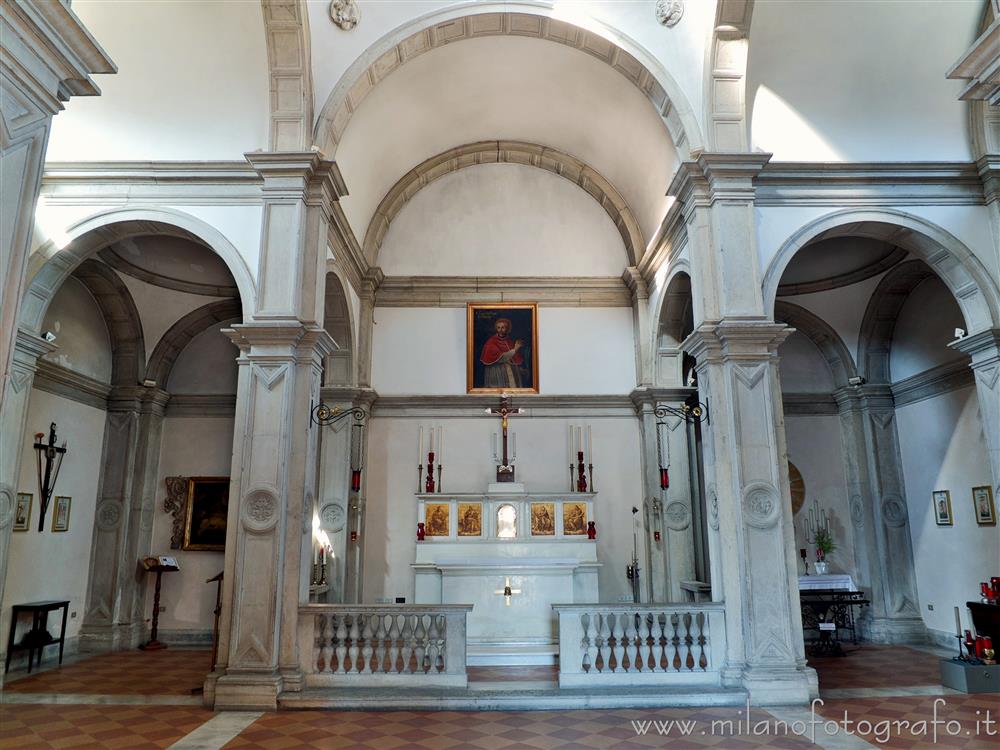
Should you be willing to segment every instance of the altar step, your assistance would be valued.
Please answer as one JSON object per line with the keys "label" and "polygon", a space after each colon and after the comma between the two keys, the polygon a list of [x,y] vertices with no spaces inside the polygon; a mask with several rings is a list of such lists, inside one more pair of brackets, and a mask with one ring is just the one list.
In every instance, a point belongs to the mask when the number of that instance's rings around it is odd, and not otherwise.
{"label": "altar step", "polygon": [[470,643],[467,647],[467,665],[472,666],[527,666],[554,665],[558,663],[559,644],[535,645],[520,645],[516,646],[476,644]]}
{"label": "altar step", "polygon": [[323,709],[336,710],[451,710],[455,711],[605,709],[633,708],[642,709],[677,707],[681,708],[712,706],[745,706],[748,698],[746,690],[696,687],[676,688],[607,688],[559,689],[553,682],[542,688],[539,683],[485,683],[472,683],[465,689],[347,688],[308,689],[299,693],[285,692],[278,699],[279,708],[285,710]]}

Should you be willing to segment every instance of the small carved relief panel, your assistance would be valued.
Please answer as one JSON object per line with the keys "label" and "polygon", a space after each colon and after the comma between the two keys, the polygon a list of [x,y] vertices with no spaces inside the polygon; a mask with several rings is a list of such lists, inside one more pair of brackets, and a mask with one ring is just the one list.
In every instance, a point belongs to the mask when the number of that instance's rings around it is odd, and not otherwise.
{"label": "small carved relief panel", "polygon": [[173,516],[170,544],[170,549],[180,549],[183,542],[185,519],[185,509],[188,481],[187,477],[166,477],[165,482],[168,494],[164,502],[164,511]]}

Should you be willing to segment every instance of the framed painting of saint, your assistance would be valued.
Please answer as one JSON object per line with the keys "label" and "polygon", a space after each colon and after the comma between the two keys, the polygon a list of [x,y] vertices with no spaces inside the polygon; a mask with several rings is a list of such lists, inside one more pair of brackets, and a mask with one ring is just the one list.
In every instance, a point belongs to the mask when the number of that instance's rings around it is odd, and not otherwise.
{"label": "framed painting of saint", "polygon": [[183,542],[182,549],[198,551],[224,551],[225,547],[228,509],[228,496],[230,481],[229,477],[190,477],[188,481]]}
{"label": "framed painting of saint", "polygon": [[972,487],[972,492],[977,524],[981,526],[995,526],[997,523],[995,506],[991,485]]}
{"label": "framed painting of saint", "polygon": [[950,492],[946,490],[939,490],[932,492],[933,508],[935,516],[936,524],[940,526],[951,526],[954,524]]}
{"label": "framed painting of saint", "polygon": [[458,514],[458,536],[482,536],[482,503],[459,503],[457,508]]}
{"label": "framed painting of saint", "polygon": [[467,307],[467,393],[539,393],[537,305],[533,303],[470,303]]}
{"label": "framed painting of saint", "polygon": [[563,533],[566,535],[582,535],[586,534],[587,520],[587,508],[585,503],[573,502],[563,502]]}
{"label": "framed painting of saint", "polygon": [[555,512],[553,503],[531,503],[531,532],[532,536],[553,536],[555,533]]}
{"label": "framed painting of saint", "polygon": [[450,536],[450,505],[445,503],[428,503],[425,507],[425,532],[427,536],[445,537]]}

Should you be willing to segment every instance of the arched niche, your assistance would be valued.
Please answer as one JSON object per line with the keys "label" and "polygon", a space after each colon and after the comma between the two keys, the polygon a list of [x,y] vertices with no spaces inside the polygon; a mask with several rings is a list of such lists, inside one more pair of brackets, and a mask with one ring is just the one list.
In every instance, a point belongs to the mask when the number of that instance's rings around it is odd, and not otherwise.
{"label": "arched niche", "polygon": [[353,314],[345,282],[335,273],[329,270],[326,275],[323,327],[333,339],[337,347],[324,361],[324,386],[351,386],[355,381],[354,330]]}
{"label": "arched niche", "polygon": [[678,271],[669,279],[662,298],[656,332],[655,353],[655,381],[657,385],[670,386],[685,386],[694,361],[679,348],[681,344],[693,330],[694,316],[691,279],[687,271]]}

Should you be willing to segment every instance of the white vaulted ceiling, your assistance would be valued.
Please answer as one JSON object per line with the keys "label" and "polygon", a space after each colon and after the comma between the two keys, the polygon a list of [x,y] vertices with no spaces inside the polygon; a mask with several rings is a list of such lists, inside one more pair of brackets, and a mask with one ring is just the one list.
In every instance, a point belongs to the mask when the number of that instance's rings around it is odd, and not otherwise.
{"label": "white vaulted ceiling", "polygon": [[585,52],[541,39],[507,36],[468,39],[426,52],[396,69],[369,92],[353,115],[337,146],[336,157],[351,194],[341,202],[357,237],[363,239],[379,202],[398,180],[423,161],[456,146],[493,139],[510,139],[556,148],[580,160],[604,176],[621,194],[635,215],[647,242],[667,210],[666,188],[677,164],[676,148],[661,117],[648,98],[622,74]]}

